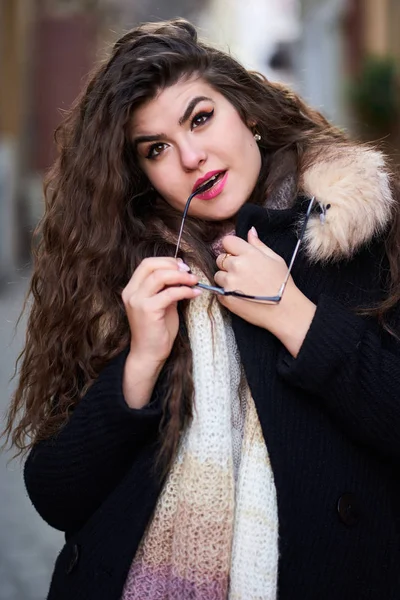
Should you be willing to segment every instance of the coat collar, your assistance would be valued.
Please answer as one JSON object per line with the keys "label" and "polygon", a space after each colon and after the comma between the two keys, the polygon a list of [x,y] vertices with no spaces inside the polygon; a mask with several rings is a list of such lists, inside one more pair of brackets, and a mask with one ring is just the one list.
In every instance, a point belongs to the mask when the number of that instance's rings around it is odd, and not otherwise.
{"label": "coat collar", "polygon": [[310,198],[314,196],[317,203],[308,223],[303,243],[303,247],[312,262],[332,262],[351,258],[359,249],[385,230],[390,222],[394,200],[391,190],[389,170],[381,152],[362,146],[337,144],[319,150],[306,158],[297,186],[292,176],[275,193],[274,197],[268,198],[264,208],[246,203],[239,212],[236,224],[236,234],[247,240],[247,230],[253,225],[269,231],[292,228],[294,223],[301,227]]}
{"label": "coat collar", "polygon": [[367,243],[376,235],[384,231],[391,218],[394,199],[391,191],[389,171],[381,152],[364,146],[334,145],[318,152],[300,174],[299,183],[299,191],[302,196],[315,197],[325,217],[314,213],[309,221],[305,235],[304,244],[310,259],[314,261],[334,261],[351,257],[361,246]]}

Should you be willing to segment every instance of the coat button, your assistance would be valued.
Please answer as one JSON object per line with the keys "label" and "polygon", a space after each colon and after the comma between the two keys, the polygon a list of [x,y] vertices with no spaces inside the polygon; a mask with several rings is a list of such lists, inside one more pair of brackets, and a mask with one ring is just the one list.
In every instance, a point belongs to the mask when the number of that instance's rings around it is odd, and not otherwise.
{"label": "coat button", "polygon": [[79,559],[79,546],[76,544],[74,544],[71,549],[69,561],[66,570],[66,574],[68,575],[73,571],[77,564]]}
{"label": "coat button", "polygon": [[354,495],[350,493],[344,493],[339,499],[337,505],[337,510],[340,518],[343,523],[348,526],[352,526],[356,525],[359,520],[359,509],[358,504]]}

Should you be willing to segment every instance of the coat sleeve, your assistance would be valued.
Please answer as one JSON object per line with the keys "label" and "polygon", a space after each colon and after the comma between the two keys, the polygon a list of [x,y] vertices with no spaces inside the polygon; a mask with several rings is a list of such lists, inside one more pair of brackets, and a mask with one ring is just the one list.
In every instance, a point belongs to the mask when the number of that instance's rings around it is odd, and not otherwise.
{"label": "coat sleeve", "polygon": [[162,415],[159,399],[161,384],[157,383],[150,405],[140,410],[132,409],[126,404],[122,389],[123,370],[127,353],[125,350],[108,364],[71,414],[70,418],[55,437],[36,443],[25,462],[24,477],[28,494],[37,511],[47,523],[60,530],[67,532],[75,531],[81,527],[122,479],[140,450],[147,444],[154,442],[157,436]]}
{"label": "coat sleeve", "polygon": [[328,296],[321,296],[318,302],[316,313],[296,360],[283,348],[278,363],[278,373],[290,384],[301,388],[316,397],[353,438],[388,457],[400,459],[400,343],[392,336],[378,333],[368,320],[353,313]]}

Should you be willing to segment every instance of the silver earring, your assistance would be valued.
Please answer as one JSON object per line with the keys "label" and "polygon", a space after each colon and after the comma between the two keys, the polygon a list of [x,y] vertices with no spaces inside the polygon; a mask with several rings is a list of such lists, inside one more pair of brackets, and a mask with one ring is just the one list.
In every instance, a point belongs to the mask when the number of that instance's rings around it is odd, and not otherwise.
{"label": "silver earring", "polygon": [[257,143],[261,141],[261,135],[257,132],[255,133],[254,134],[254,138]]}

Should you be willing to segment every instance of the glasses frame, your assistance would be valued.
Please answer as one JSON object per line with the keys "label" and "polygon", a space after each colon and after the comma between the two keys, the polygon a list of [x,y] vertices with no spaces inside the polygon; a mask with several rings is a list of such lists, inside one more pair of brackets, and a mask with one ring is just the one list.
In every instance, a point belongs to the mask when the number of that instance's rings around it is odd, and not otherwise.
{"label": "glasses frame", "polygon": [[[234,297],[248,301],[272,304],[277,304],[281,301],[294,264],[304,237],[308,222],[315,203],[315,195],[310,200],[298,239],[291,258],[286,275],[283,282],[275,296],[262,296],[248,295],[238,291],[231,291],[217,286],[213,286],[206,284],[200,282],[193,287],[208,291],[215,294],[227,297]],[[194,196],[202,192],[204,186],[201,186],[193,193],[189,197],[185,206],[175,252],[175,258],[177,258],[179,253],[181,240],[185,222],[190,203]]]}

